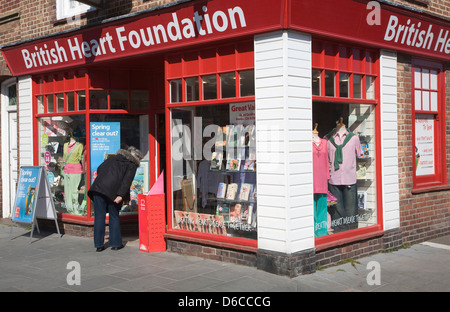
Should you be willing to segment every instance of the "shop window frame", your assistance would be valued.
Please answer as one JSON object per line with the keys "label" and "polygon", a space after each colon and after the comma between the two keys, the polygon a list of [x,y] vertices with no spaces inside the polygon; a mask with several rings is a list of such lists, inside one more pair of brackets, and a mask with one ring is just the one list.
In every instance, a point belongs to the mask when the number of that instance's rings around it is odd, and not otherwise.
{"label": "shop window frame", "polygon": [[[417,193],[426,192],[435,189],[448,188],[447,181],[447,175],[446,138],[446,134],[445,130],[446,126],[445,94],[445,73],[444,66],[440,63],[433,62],[419,59],[413,59],[411,69],[411,114],[412,136],[411,148],[412,152],[413,184],[412,192]],[[429,116],[433,119],[434,151],[434,174],[422,175],[417,176],[416,171],[417,152],[416,154],[416,121],[418,116]],[[434,111],[431,106],[431,93],[437,92],[437,106]],[[426,91],[430,96],[428,101],[429,109],[424,108],[423,103],[423,96]],[[436,85],[435,89],[431,84],[433,70],[436,74]],[[429,81],[425,85],[424,71],[428,71]],[[420,94],[421,98],[420,101],[421,107],[419,110],[416,106],[419,100],[416,96]],[[420,77],[421,81],[417,81],[418,73]]]}
{"label": "shop window frame", "polygon": [[[167,126],[171,121],[171,109],[176,108],[186,108],[191,109],[196,106],[214,105],[251,102],[255,101],[255,95],[240,96],[240,78],[239,73],[243,71],[254,70],[254,62],[253,41],[244,41],[231,44],[227,44],[211,49],[189,51],[166,56],[165,61],[165,76],[166,102],[165,113]],[[186,239],[193,241],[203,242],[207,241],[213,244],[218,244],[224,246],[229,244],[235,248],[254,251],[257,246],[257,240],[245,238],[224,236],[212,234],[195,232],[173,228],[172,180],[167,178],[167,195],[166,199],[167,213],[167,224],[166,237],[170,237]],[[234,73],[235,79],[235,97],[221,98],[220,74]],[[216,99],[204,99],[203,90],[203,76],[216,76]],[[186,84],[186,79],[195,77],[198,77],[199,85],[199,101],[191,101],[187,99]],[[182,101],[172,101],[171,96],[171,82],[181,80],[182,94]],[[166,154],[167,172],[167,177],[171,177],[171,165],[172,151],[169,147]],[[166,146],[171,147],[171,136],[170,127],[166,127]]]}
{"label": "shop window frame", "polygon": [[[101,87],[93,86],[92,81],[93,76],[100,77],[91,73],[99,71],[96,69],[91,70],[84,68],[78,70],[67,72],[50,73],[32,76],[33,104],[33,129],[34,133],[39,133],[39,119],[45,117],[49,117],[79,115],[85,116],[86,130],[86,156],[89,160],[90,143],[89,132],[90,116],[94,114],[108,114],[112,115],[123,114],[132,115],[139,114],[151,116],[151,112],[155,109],[151,104],[151,89],[140,86],[133,88],[131,79],[126,79],[126,85],[113,88],[110,83],[110,78],[112,69],[101,69],[101,71],[107,75],[101,83]],[[73,221],[81,223],[91,224],[94,219],[92,212],[93,208],[89,199],[87,202],[86,216],[57,212],[58,218],[63,221]],[[107,92],[108,104],[106,109],[90,109],[89,97],[90,91],[101,90]],[[130,97],[132,91],[146,91],[148,94],[148,100],[149,106],[144,110],[132,110],[130,106]],[[111,109],[110,100],[110,91],[128,91],[128,105],[126,109]],[[39,166],[39,142],[40,138],[35,137],[33,143],[34,165]],[[61,112],[57,110],[57,94],[63,94],[64,98],[64,110]],[[67,96],[72,91],[74,95],[74,111],[68,111]],[[90,175],[90,161],[86,161],[86,185],[90,187],[91,176]],[[148,71],[128,69],[126,71],[131,75],[136,72],[149,77]],[[52,112],[48,112],[47,99],[49,96],[53,98],[53,104],[54,108]],[[85,98],[84,105],[84,109],[79,109],[79,96],[84,93]],[[137,213],[132,215],[123,215],[120,219],[137,219]],[[150,155],[154,155],[153,146],[149,141]],[[154,179],[150,170],[150,184]],[[43,111],[39,111],[38,104],[43,106]],[[44,101],[40,104],[39,99]]]}
{"label": "shop window frame", "polygon": [[[334,42],[317,39],[313,38],[312,53],[312,65],[311,76],[314,80],[314,73],[320,72],[320,93],[312,96],[313,107],[316,102],[327,102],[349,104],[369,104],[374,107],[375,121],[375,131],[376,159],[380,160],[376,164],[377,168],[381,167],[381,137],[380,102],[380,69],[379,52],[375,50],[361,47],[341,45]],[[369,237],[383,233],[382,182],[382,177],[381,170],[376,169],[376,197],[377,223],[369,226],[315,238],[315,245],[317,250],[321,250],[361,239],[361,237]],[[326,95],[325,79],[325,72],[331,72],[335,73],[334,86],[334,96],[330,96]],[[348,97],[340,97],[340,92],[339,77],[341,73],[349,74],[348,91]],[[354,97],[353,82],[354,75],[362,75],[361,88],[361,98]],[[367,79],[373,79],[373,98],[367,98]]]}

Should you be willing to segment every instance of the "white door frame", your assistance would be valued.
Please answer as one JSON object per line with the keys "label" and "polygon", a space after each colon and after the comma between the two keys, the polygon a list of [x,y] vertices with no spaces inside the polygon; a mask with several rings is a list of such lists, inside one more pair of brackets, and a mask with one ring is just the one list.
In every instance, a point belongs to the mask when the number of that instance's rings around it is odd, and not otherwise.
{"label": "white door frame", "polygon": [[10,131],[9,126],[9,121],[10,113],[17,112],[17,105],[11,106],[9,104],[8,87],[17,83],[17,78],[11,78],[1,83],[1,134],[2,170],[1,174],[2,178],[2,217],[7,218],[11,217],[11,203],[13,199],[11,197],[12,192],[10,191],[16,186],[12,184],[13,179],[10,175],[10,139],[9,135]]}

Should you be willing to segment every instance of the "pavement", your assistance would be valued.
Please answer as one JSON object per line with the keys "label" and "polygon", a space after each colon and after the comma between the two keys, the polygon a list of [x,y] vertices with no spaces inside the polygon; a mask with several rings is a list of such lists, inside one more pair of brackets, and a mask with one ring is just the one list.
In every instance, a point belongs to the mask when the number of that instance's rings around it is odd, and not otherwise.
{"label": "pavement", "polygon": [[170,292],[192,294],[201,292],[216,293],[263,293],[280,292],[284,293],[307,292],[450,292],[450,236],[418,244],[392,252],[382,253],[319,270],[312,274],[289,278],[272,274],[250,267],[167,252],[146,253],[138,250],[138,238],[128,238],[126,245],[122,250],[114,251],[109,248],[101,252],[95,252],[92,239],[65,235],[60,237],[55,233],[35,232],[30,242],[30,232],[22,227],[13,227],[12,239],[10,239],[10,225],[0,224],[0,292]]}

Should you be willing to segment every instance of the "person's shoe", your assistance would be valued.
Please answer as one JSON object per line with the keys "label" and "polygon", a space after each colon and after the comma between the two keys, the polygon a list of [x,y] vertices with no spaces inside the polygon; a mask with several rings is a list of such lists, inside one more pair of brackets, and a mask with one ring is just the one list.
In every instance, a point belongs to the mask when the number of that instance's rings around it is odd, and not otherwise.
{"label": "person's shoe", "polygon": [[112,247],[111,250],[119,250],[125,247],[122,243],[122,245],[118,247]]}
{"label": "person's shoe", "polygon": [[96,248],[97,253],[98,252],[102,252],[101,251],[105,250],[105,246],[103,246]]}

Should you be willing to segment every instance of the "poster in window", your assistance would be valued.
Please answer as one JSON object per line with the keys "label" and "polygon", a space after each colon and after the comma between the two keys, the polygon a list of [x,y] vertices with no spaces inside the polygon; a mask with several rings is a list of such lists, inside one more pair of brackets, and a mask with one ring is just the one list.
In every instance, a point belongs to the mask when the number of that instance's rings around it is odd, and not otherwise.
{"label": "poster in window", "polygon": [[433,115],[417,114],[415,122],[415,166],[416,176],[420,176],[431,175],[435,174],[435,169],[434,128],[434,119]]}
{"label": "poster in window", "polygon": [[104,160],[111,154],[115,154],[120,148],[120,122],[90,122],[90,145],[91,167],[91,182],[93,182],[97,175],[97,169]]}

